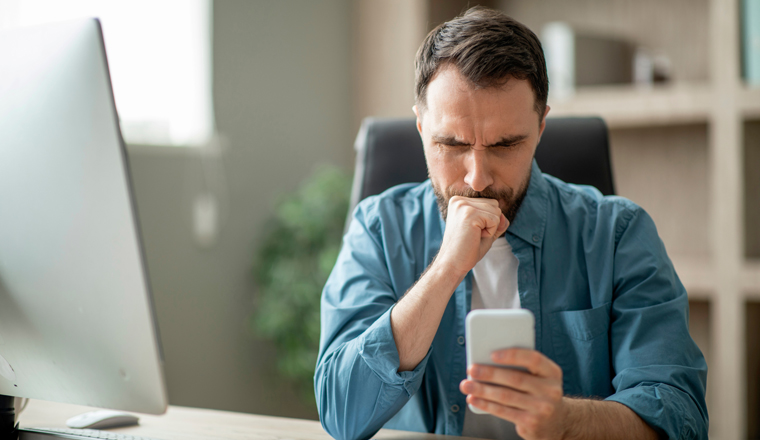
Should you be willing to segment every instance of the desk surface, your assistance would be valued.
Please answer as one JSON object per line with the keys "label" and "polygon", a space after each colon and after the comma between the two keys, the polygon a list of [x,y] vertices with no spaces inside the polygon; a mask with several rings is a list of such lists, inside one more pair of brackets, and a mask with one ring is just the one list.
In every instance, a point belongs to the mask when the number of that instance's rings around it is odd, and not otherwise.
{"label": "desk surface", "polygon": [[[288,440],[327,440],[332,439],[316,421],[256,415],[223,411],[170,406],[166,414],[161,416],[139,415],[141,425],[137,426],[108,430],[114,433],[148,437],[165,440],[235,439]],[[89,407],[32,400],[19,418],[22,427],[66,428],[65,421],[72,416],[96,409]],[[374,438],[386,440],[440,440],[463,439],[458,437],[390,430],[385,429],[380,431]]]}

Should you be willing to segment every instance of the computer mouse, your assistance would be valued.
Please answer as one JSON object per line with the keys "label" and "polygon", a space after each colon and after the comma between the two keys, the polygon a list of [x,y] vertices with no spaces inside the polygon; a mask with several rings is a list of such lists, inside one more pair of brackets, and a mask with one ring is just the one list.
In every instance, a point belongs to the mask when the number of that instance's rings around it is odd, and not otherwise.
{"label": "computer mouse", "polygon": [[139,418],[135,415],[119,411],[107,410],[98,410],[85,413],[72,417],[66,421],[66,425],[71,428],[80,429],[106,429],[134,425],[138,424]]}

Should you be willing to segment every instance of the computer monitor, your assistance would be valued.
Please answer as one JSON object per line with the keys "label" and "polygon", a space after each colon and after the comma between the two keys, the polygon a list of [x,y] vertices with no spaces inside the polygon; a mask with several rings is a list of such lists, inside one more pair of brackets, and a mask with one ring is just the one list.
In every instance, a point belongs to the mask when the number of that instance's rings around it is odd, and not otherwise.
{"label": "computer monitor", "polygon": [[96,18],[0,32],[0,395],[22,397],[155,414],[164,413],[167,403],[161,352],[129,174],[126,152],[119,128],[100,25]]}

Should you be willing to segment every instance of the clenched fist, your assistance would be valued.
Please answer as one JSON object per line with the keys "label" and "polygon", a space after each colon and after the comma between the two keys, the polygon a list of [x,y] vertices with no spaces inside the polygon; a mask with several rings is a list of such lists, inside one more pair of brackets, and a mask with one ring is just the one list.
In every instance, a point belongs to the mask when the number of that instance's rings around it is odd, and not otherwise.
{"label": "clenched fist", "polygon": [[454,196],[449,199],[445,231],[441,247],[436,260],[458,275],[463,276],[472,269],[488,251],[494,242],[507,230],[509,223],[500,208],[498,200],[483,198],[470,198],[459,196]]}

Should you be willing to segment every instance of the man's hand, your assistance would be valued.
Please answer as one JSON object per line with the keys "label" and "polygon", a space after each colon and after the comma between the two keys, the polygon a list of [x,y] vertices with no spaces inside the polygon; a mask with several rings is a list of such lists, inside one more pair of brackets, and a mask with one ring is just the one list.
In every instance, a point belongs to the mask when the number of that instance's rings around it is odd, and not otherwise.
{"label": "man's hand", "polygon": [[509,223],[500,208],[498,200],[482,198],[470,198],[459,196],[454,196],[449,200],[446,227],[441,247],[436,258],[436,264],[441,264],[458,274],[464,275],[472,269],[488,251],[497,238],[505,232]]}
{"label": "man's hand", "polygon": [[453,292],[467,274],[491,247],[495,240],[505,232],[508,226],[508,221],[502,213],[497,200],[491,199],[454,196],[449,200],[446,228],[439,253],[417,282],[404,296],[391,311],[391,325],[399,356],[399,371],[409,371],[414,369],[424,357],[428,351],[435,335],[446,307]]}
{"label": "man's hand", "polygon": [[466,379],[460,383],[460,390],[467,395],[467,402],[472,405],[496,416],[515,423],[518,434],[525,439],[560,439],[564,437],[568,413],[563,394],[562,370],[558,365],[542,354],[534,350],[514,348],[493,352],[492,359],[495,363],[526,368],[529,372],[477,364],[470,366],[468,373],[473,380]]}
{"label": "man's hand", "polygon": [[515,424],[518,435],[527,440],[548,439],[606,439],[658,439],[658,434],[631,409],[617,402],[563,397],[563,384],[561,367],[536,350],[513,348],[493,352],[492,359],[495,363],[526,368],[529,372],[483,365],[473,365],[467,370],[472,379],[463,380],[460,384],[460,390],[467,395],[467,402],[478,408]]}

